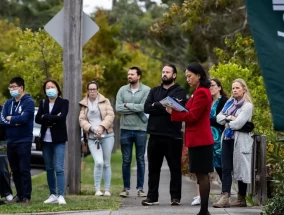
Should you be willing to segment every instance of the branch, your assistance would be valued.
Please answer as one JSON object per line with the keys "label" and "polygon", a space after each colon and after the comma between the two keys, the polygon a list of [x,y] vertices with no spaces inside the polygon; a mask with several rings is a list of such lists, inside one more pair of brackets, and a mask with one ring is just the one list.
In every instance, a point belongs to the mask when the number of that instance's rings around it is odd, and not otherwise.
{"label": "branch", "polygon": [[37,42],[41,48],[41,52],[43,59],[44,66],[44,70],[46,74],[46,79],[48,79],[49,78],[48,69],[47,61],[46,61],[43,49],[44,49],[44,46],[40,43],[37,41]]}
{"label": "branch", "polygon": [[226,35],[221,36],[222,39],[226,37],[230,37],[245,29],[245,28],[247,24],[247,12],[245,15],[245,19],[241,27],[237,29],[231,33]]}
{"label": "branch", "polygon": [[244,4],[242,7],[241,5],[238,9],[237,7],[237,10],[241,10],[246,9],[246,6]]}
{"label": "branch", "polygon": [[172,62],[166,59],[162,58],[160,58],[154,55],[145,49],[134,43],[130,41],[126,40],[123,41],[126,42],[132,46],[134,48],[139,50],[143,53],[149,56],[154,59],[158,60],[164,63],[165,64],[172,64],[180,68],[185,68],[185,65],[177,64],[179,63]]}

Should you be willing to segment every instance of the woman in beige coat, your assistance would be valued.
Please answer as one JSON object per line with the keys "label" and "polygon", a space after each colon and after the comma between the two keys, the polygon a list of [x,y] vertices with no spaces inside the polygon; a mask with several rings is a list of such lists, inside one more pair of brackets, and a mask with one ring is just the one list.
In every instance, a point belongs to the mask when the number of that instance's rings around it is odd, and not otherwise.
{"label": "woman in beige coat", "polygon": [[[81,107],[79,119],[80,126],[87,135],[88,139],[88,145],[93,158],[95,163],[94,170],[94,183],[96,191],[96,196],[110,196],[111,168],[111,156],[114,143],[113,123],[114,119],[114,112],[109,100],[99,93],[98,88],[98,84],[95,80],[87,84],[87,96],[79,103]],[[104,187],[105,193],[101,192],[101,188],[100,188],[102,177],[104,177]]]}

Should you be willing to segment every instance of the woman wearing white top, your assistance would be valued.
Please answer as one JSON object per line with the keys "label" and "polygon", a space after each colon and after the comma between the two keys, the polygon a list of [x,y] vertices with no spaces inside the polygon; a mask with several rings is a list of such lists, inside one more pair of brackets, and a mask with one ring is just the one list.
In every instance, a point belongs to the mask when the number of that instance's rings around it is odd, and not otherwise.
{"label": "woman wearing white top", "polygon": [[[111,170],[111,156],[114,143],[113,123],[114,119],[114,112],[109,100],[99,93],[98,84],[95,80],[87,84],[87,95],[80,103],[81,109],[79,118],[79,122],[81,127],[88,137],[88,145],[93,158],[95,163],[94,170],[94,177],[96,193],[95,196],[110,196]],[[104,193],[101,192],[101,182],[103,176],[104,178]]]}
{"label": "woman wearing white top", "polygon": [[[50,195],[48,199],[44,201],[45,204],[52,203],[66,204],[64,197],[65,180],[64,167],[65,148],[65,144],[67,140],[67,133],[66,118],[68,113],[69,105],[69,101],[60,97],[62,93],[59,86],[57,82],[53,80],[49,80],[44,83],[43,89],[46,95],[46,99],[41,101],[39,107],[37,114],[35,119],[36,123],[41,124],[41,132],[40,130],[43,155],[47,174],[47,180],[50,191]],[[58,190],[56,193],[56,185]]]}

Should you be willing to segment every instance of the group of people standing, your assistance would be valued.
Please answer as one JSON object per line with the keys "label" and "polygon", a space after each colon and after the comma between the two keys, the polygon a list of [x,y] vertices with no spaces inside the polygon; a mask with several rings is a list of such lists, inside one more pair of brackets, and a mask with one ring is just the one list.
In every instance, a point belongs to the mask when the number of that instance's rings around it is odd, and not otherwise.
{"label": "group of people standing", "polygon": [[[191,205],[201,204],[199,215],[209,215],[208,203],[210,188],[210,182],[209,173],[214,172],[214,167],[222,182],[222,194],[220,200],[212,205],[219,208],[228,207],[246,207],[246,202],[245,198],[247,185],[251,180],[251,156],[253,140],[248,130],[242,130],[246,123],[251,121],[253,110],[252,100],[247,85],[243,79],[235,79],[232,84],[232,94],[229,99],[219,80],[215,78],[211,79],[199,63],[191,63],[185,71],[186,79],[190,87],[196,89],[186,103],[186,91],[175,82],[177,71],[174,65],[165,65],[162,70],[162,85],[150,89],[141,83],[142,71],[136,67],[129,68],[128,77],[129,84],[122,87],[117,94],[116,107],[117,112],[121,113],[121,129],[122,134],[120,139],[123,159],[123,174],[124,188],[119,196],[128,197],[130,188],[130,167],[133,143],[135,143],[137,167],[137,196],[146,197],[142,202],[143,206],[155,205],[159,204],[159,190],[160,170],[165,156],[171,173],[170,184],[170,205],[180,205],[182,187],[181,178],[181,161],[183,142],[182,129],[182,122],[185,122],[184,141],[189,153],[189,172],[195,173],[198,183],[197,195]],[[169,95],[186,108],[189,112],[180,112],[170,107],[163,106],[160,101]],[[143,184],[145,169],[144,157],[146,142],[145,134],[150,134],[147,147],[148,167],[148,194],[144,193]],[[232,174],[238,182],[238,199],[233,202],[229,201],[232,182]]]}
{"label": "group of people standing", "polygon": [[[185,71],[185,77],[190,87],[196,89],[187,102],[186,91],[175,82],[177,71],[174,65],[165,65],[162,70],[162,84],[151,89],[141,82],[142,72],[139,67],[131,67],[128,71],[128,84],[120,88],[117,94],[115,107],[116,111],[121,114],[120,125],[121,130],[120,141],[122,160],[123,189],[119,196],[129,197],[132,154],[133,145],[135,144],[137,169],[137,196],[147,198],[142,201],[143,206],[159,204],[159,184],[161,167],[165,156],[171,173],[170,184],[170,205],[180,205],[182,187],[181,164],[183,141],[189,152],[189,172],[195,173],[198,181],[197,196],[191,204],[201,204],[199,215],[210,214],[208,210],[208,203],[210,188],[209,173],[214,171],[214,167],[222,182],[222,198],[212,207],[246,206],[245,198],[247,185],[250,181],[250,166],[252,146],[252,139],[249,132],[239,131],[252,117],[253,107],[249,90],[244,80],[240,79],[234,80],[232,84],[232,96],[228,98],[219,80],[215,78],[211,79],[199,63],[191,63]],[[14,179],[17,193],[12,201],[28,204],[31,197],[31,189],[30,163],[34,107],[34,103],[31,97],[24,93],[24,80],[19,77],[11,79],[9,87],[10,93],[13,98],[6,102],[1,113],[1,126],[5,127],[8,145],[7,153]],[[65,143],[67,139],[66,119],[68,112],[69,101],[61,97],[61,91],[57,81],[49,80],[44,83],[43,90],[47,98],[40,101],[35,121],[41,125],[40,137],[47,175],[47,180],[50,192],[49,198],[44,203],[53,203],[66,204],[64,197],[64,163]],[[81,108],[79,119],[80,127],[87,136],[89,149],[94,160],[94,183],[96,196],[111,196],[111,155],[114,144],[113,122],[115,116],[114,111],[109,100],[99,93],[99,85],[96,81],[92,81],[87,84],[87,94],[79,104]],[[180,112],[170,107],[163,106],[160,101],[169,95],[186,108],[189,112]],[[235,179],[238,180],[239,194],[237,201],[231,203],[229,199],[232,182],[232,172]],[[145,170],[145,157],[146,147],[148,159],[148,190],[147,195],[143,190]],[[104,178],[104,192],[102,192],[101,185],[102,178]],[[184,137],[182,131],[182,122],[185,122]],[[149,133],[149,138],[147,146],[147,137]]]}

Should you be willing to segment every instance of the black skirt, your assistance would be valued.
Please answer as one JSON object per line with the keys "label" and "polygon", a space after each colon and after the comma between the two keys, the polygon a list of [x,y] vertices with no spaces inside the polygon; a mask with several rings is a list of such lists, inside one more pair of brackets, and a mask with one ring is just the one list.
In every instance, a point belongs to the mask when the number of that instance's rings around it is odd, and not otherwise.
{"label": "black skirt", "polygon": [[191,147],[188,149],[189,153],[189,172],[192,173],[202,173],[206,174],[207,173],[214,172],[213,165],[213,145],[206,145],[208,146]]}

